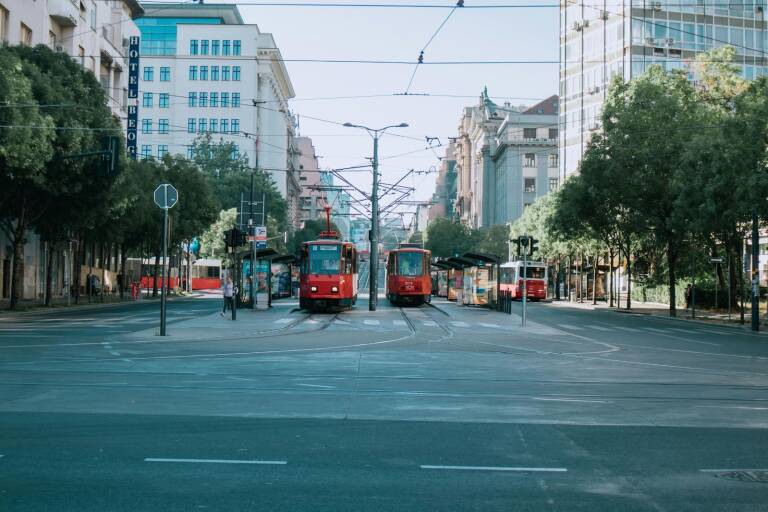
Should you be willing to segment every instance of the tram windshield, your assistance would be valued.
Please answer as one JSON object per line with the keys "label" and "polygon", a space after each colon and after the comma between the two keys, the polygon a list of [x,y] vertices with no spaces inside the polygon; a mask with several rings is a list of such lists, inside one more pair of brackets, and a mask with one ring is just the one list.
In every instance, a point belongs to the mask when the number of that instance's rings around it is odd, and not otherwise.
{"label": "tram windshield", "polygon": [[397,257],[398,265],[398,274],[404,276],[418,276],[423,274],[423,254],[420,252],[399,252]]}
{"label": "tram windshield", "polygon": [[311,274],[331,275],[340,273],[340,260],[341,253],[339,244],[312,244],[309,249],[309,269]]}

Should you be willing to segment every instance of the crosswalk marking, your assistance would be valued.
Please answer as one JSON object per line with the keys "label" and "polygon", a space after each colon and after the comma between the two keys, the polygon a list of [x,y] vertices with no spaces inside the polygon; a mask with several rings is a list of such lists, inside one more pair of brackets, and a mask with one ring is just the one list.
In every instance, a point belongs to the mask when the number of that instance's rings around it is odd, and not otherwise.
{"label": "crosswalk marking", "polygon": [[611,329],[602,326],[594,325],[588,325],[585,327],[592,329],[600,331],[607,332],[611,330]]}
{"label": "crosswalk marking", "polygon": [[423,322],[423,323],[425,326],[436,327],[438,326],[437,322],[428,320],[424,321]]}
{"label": "crosswalk marking", "polygon": [[467,327],[471,326],[467,323],[462,321],[452,321],[451,324],[457,327]]}
{"label": "crosswalk marking", "polygon": [[499,326],[498,324],[486,323],[479,323],[480,326],[491,328],[499,328]]}
{"label": "crosswalk marking", "polygon": [[403,320],[393,320],[393,323],[398,326],[406,326],[406,322]]}
{"label": "crosswalk marking", "polygon": [[290,318],[283,318],[275,321],[275,323],[280,324],[288,323],[292,321]]}
{"label": "crosswalk marking", "polygon": [[380,323],[380,321],[379,320],[371,319],[366,319],[362,322],[366,325],[379,325]]}

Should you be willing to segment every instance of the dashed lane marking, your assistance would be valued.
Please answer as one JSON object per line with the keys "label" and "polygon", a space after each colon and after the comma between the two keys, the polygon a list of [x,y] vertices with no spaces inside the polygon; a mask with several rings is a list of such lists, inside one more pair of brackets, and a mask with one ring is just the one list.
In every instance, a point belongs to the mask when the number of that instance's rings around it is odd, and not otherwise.
{"label": "dashed lane marking", "polygon": [[451,325],[458,327],[469,327],[471,326],[467,323],[462,321],[453,321],[452,320]]}
{"label": "dashed lane marking", "polygon": [[492,466],[459,466],[437,465],[421,465],[420,469],[445,470],[483,471],[497,471],[520,472],[567,472],[567,468],[547,467],[514,467]]}
{"label": "dashed lane marking", "polygon": [[366,325],[380,325],[380,321],[375,319],[366,319],[362,322]]}
{"label": "dashed lane marking", "polygon": [[219,459],[197,459],[175,458],[145,458],[144,462],[186,463],[205,463],[228,464],[242,464],[265,465],[286,465],[288,461],[272,460],[241,460]]}
{"label": "dashed lane marking", "polygon": [[590,329],[599,330],[597,331],[608,332],[612,330],[609,328],[597,325],[587,325],[586,327]]}
{"label": "dashed lane marking", "polygon": [[621,326],[617,326],[614,328],[629,332],[637,333],[641,332],[640,329],[628,327]]}
{"label": "dashed lane marking", "polygon": [[431,327],[436,327],[438,326],[437,322],[428,320],[422,322],[423,324],[423,325]]}
{"label": "dashed lane marking", "polygon": [[558,327],[562,329],[572,330],[576,330],[579,331],[584,329],[581,327],[569,324],[557,324],[557,328]]}

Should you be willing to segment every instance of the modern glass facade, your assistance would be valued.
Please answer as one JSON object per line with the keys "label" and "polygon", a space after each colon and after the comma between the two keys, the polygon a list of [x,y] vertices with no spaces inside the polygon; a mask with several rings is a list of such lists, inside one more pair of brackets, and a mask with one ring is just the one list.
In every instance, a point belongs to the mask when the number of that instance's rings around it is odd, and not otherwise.
{"label": "modern glass facade", "polygon": [[220,18],[154,18],[150,16],[139,18],[134,20],[141,32],[140,54],[144,56],[159,56],[176,55],[177,47],[177,24],[200,24],[215,25],[223,23]]}
{"label": "modern glass facade", "polygon": [[601,108],[611,79],[617,74],[628,80],[643,73],[647,67],[657,63],[667,70],[680,69],[687,70],[691,79],[695,79],[693,65],[697,54],[724,45],[732,45],[736,51],[735,65],[739,66],[745,78],[751,79],[768,73],[768,33],[765,15],[765,0],[685,0],[633,1],[587,4],[577,4],[562,0],[560,11],[560,173],[562,178],[575,172],[592,133],[599,130]]}

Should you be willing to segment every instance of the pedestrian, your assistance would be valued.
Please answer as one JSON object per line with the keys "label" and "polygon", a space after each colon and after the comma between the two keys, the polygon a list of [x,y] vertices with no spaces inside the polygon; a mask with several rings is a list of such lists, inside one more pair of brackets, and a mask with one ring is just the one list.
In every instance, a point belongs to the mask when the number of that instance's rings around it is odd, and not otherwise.
{"label": "pedestrian", "polygon": [[686,286],[685,293],[685,297],[686,309],[690,309],[692,300],[692,286],[693,285],[689,284]]}
{"label": "pedestrian", "polygon": [[234,294],[234,285],[231,276],[227,276],[225,283],[222,287],[224,303],[223,308],[221,314],[222,318],[229,307],[230,311],[232,308],[232,302]]}

